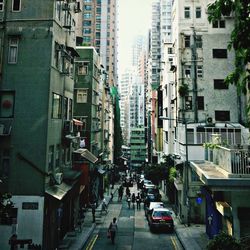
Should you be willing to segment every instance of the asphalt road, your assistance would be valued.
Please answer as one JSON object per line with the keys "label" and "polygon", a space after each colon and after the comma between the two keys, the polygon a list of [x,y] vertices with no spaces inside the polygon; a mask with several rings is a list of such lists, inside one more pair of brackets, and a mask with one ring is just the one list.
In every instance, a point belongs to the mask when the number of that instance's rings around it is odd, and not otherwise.
{"label": "asphalt road", "polygon": [[[142,205],[140,210],[134,209],[132,208],[128,209],[127,203],[124,196],[122,203],[117,201],[117,196],[115,196],[113,202],[109,204],[108,208],[109,212],[99,225],[98,225],[93,233],[84,249],[89,250],[107,250],[111,249],[124,250],[161,250],[166,249],[181,250],[183,249],[178,240],[175,233],[163,232],[156,232],[154,233],[150,232],[147,221],[144,215],[144,210]],[[107,238],[107,229],[113,217],[118,217],[118,231],[115,239],[115,243],[116,244],[112,245],[111,240]],[[131,193],[135,192],[136,195],[138,191],[137,191],[136,187],[131,188]]]}

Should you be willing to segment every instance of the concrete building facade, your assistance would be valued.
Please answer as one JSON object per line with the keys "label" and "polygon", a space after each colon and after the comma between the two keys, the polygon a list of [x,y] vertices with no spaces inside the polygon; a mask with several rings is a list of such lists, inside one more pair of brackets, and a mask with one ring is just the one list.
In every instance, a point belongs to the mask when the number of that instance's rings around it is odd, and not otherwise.
{"label": "concrete building facade", "polygon": [[9,249],[8,240],[12,233],[16,233],[19,239],[31,238],[33,243],[41,245],[45,249],[55,249],[67,231],[73,230],[77,222],[79,206],[79,179],[81,175],[81,171],[75,171],[72,167],[73,138],[77,139],[73,131],[76,125],[73,120],[74,58],[78,55],[75,49],[76,38],[75,34],[77,14],[80,10],[77,2],[62,1],[32,1],[25,0],[21,1],[4,1],[3,8],[0,13],[1,21],[1,45],[0,122],[1,126],[0,143],[0,170],[2,183],[0,185],[1,192],[11,192],[14,205],[9,219],[1,218],[1,249]]}
{"label": "concrete building facade", "polygon": [[[233,21],[233,17],[226,17],[218,23],[208,23],[206,10],[207,6],[210,1],[187,1],[185,2],[173,1],[172,12],[172,43],[165,43],[165,77],[163,85],[165,99],[163,109],[163,113],[165,118],[164,125],[163,139],[165,143],[164,148],[166,154],[170,153],[176,156],[176,165],[180,164],[180,159],[184,164],[184,176],[187,176],[187,168],[186,163],[190,160],[204,160],[203,145],[211,140],[212,134],[217,133],[221,135],[223,143],[229,145],[244,144],[248,137],[248,130],[243,126],[246,120],[244,116],[245,98],[237,94],[236,87],[232,85],[228,86],[224,83],[224,79],[233,70],[234,52],[227,50],[227,44],[230,38],[230,32],[232,31]],[[184,177],[183,182],[183,192],[178,182],[176,185],[176,192],[179,193],[178,199],[177,211],[185,223],[189,220],[189,211],[188,206],[194,206],[197,196],[196,192],[190,193],[186,196],[187,188]],[[189,197],[194,197],[192,204],[186,202]]]}

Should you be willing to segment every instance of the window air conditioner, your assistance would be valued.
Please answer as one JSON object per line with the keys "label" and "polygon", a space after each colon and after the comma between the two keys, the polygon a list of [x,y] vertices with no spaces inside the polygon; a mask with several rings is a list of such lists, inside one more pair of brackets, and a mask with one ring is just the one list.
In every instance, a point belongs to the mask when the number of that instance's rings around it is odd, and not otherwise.
{"label": "window air conditioner", "polygon": [[56,173],[55,175],[55,179],[57,183],[57,184],[61,184],[63,179],[63,173]]}
{"label": "window air conditioner", "polygon": [[208,124],[213,124],[213,118],[211,117],[207,117],[206,122]]}

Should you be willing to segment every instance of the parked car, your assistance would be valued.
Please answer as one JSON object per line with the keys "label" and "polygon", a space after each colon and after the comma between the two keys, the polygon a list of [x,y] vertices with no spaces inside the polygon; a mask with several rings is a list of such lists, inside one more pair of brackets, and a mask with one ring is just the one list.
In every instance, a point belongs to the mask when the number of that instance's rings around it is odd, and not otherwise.
{"label": "parked car", "polygon": [[163,208],[164,206],[163,202],[150,202],[148,207],[147,205],[145,208],[145,215],[148,220],[148,216],[150,212],[151,214],[153,210],[155,208]]}
{"label": "parked car", "polygon": [[150,229],[150,231],[153,231],[155,229],[167,229],[173,232],[174,228],[174,222],[172,216],[172,212],[169,210],[165,208],[154,208],[152,212],[152,213],[149,214],[148,218],[148,222]]}
{"label": "parked car", "polygon": [[147,193],[149,194],[146,194],[144,201],[144,208],[149,207],[150,202],[155,202],[159,201],[158,198],[158,196],[157,195],[152,193]]}
{"label": "parked car", "polygon": [[155,185],[154,187],[148,186],[148,187],[144,189],[144,191],[145,195],[149,194],[153,194],[155,197],[155,201],[161,201],[161,197],[162,198],[159,190]]}
{"label": "parked car", "polygon": [[144,181],[143,188],[143,189],[154,188],[155,188],[157,187],[153,184],[151,183],[153,182],[149,183],[145,183]]}

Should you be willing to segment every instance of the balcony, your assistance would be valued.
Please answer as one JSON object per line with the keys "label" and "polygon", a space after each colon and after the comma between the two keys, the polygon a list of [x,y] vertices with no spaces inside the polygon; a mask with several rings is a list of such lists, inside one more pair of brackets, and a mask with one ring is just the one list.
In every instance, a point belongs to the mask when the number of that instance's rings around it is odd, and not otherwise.
{"label": "balcony", "polygon": [[230,177],[234,177],[233,176],[237,177],[241,176],[250,177],[250,152],[248,146],[244,146],[227,148],[226,147],[218,146],[217,148],[211,149],[206,149],[206,160],[209,160],[220,167],[222,169],[226,171]]}

